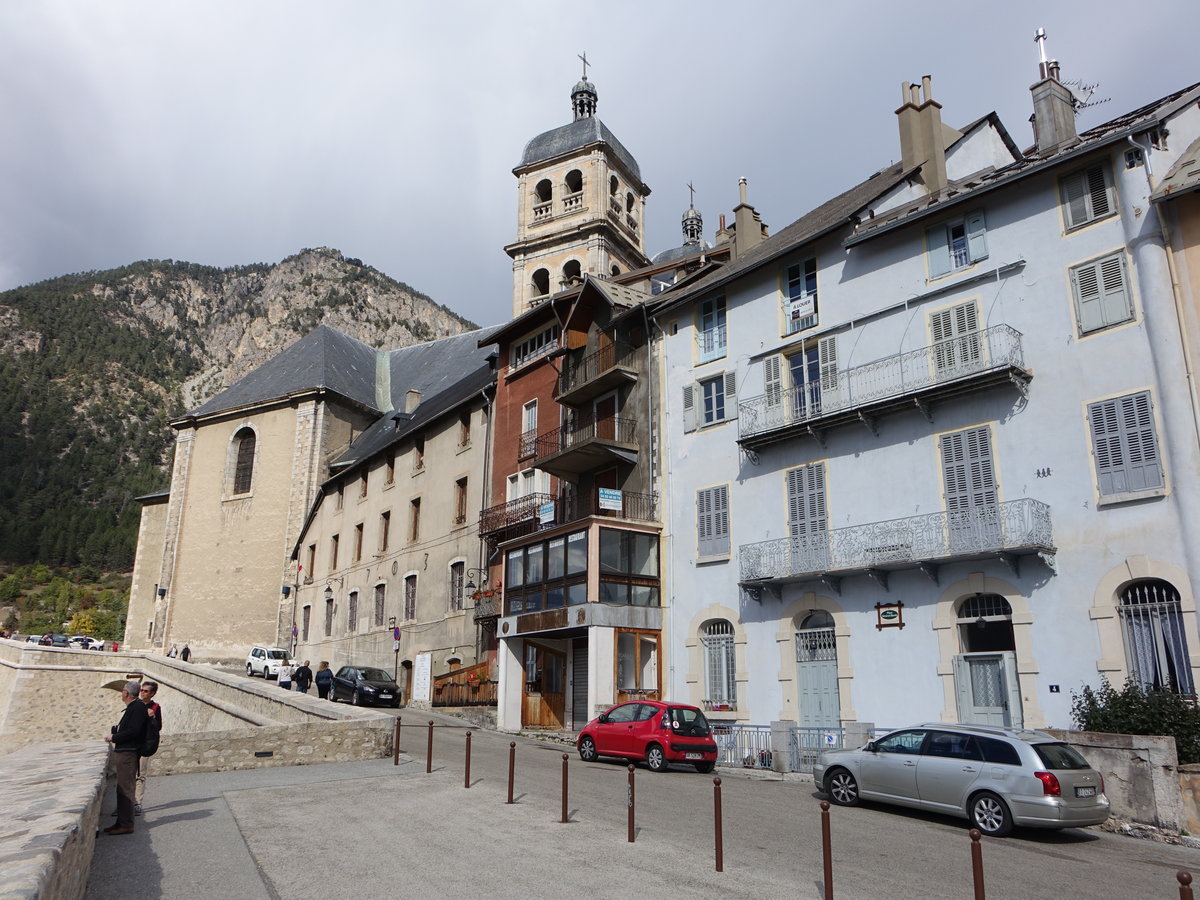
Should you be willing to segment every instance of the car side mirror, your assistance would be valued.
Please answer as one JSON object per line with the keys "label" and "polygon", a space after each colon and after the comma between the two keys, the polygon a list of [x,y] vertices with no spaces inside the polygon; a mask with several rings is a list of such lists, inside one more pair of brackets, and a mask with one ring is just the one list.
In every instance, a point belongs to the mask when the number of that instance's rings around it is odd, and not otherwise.
{"label": "car side mirror", "polygon": [[598,722],[602,724],[607,724],[610,720],[608,714],[601,714],[598,718]]}
{"label": "car side mirror", "polygon": [[877,747],[874,741],[870,741],[862,748],[865,750],[873,753],[877,752]]}

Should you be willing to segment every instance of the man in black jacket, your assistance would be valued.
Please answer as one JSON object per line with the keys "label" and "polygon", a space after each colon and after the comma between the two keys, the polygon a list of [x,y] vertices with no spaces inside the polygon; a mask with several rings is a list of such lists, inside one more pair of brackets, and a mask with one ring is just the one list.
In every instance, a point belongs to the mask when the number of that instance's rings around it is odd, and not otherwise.
{"label": "man in black jacket", "polygon": [[135,783],[138,767],[138,752],[144,742],[149,716],[145,704],[139,700],[139,682],[130,679],[121,690],[121,697],[126,709],[118,724],[113,727],[111,735],[105,736],[105,741],[113,745],[114,766],[117,778],[117,823],[103,830],[110,835],[130,834],[134,832],[134,805]]}
{"label": "man in black jacket", "polygon": [[[161,734],[162,724],[162,706],[154,699],[158,689],[158,685],[155,681],[146,680],[140,684],[140,699],[146,706],[149,718],[149,727],[156,728]],[[134,807],[135,816],[144,815],[142,806],[150,762],[150,757],[141,757],[139,760],[134,793],[135,800]]]}

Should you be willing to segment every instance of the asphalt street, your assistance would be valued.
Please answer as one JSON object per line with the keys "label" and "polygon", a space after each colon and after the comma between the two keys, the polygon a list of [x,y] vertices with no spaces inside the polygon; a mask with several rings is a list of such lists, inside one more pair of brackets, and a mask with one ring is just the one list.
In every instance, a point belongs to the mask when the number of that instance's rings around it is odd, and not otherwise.
{"label": "asphalt street", "polygon": [[[158,898],[321,898],[496,897],[823,898],[820,797],[804,779],[725,769],[708,776],[683,768],[658,775],[639,765],[634,776],[635,842],[628,842],[628,771],[622,762],[583,763],[568,744],[474,730],[469,788],[465,787],[465,728],[461,720],[405,709],[399,767],[390,760],[155,778],[148,782],[146,812],[133,836],[99,836],[87,896],[91,900]],[[1011,838],[982,841],[987,898],[1025,900],[1102,896],[1116,898],[1178,897],[1176,870],[1200,871],[1200,850],[1119,836],[1094,828],[1057,832],[1019,831]],[[970,843],[966,821],[883,807],[830,810],[834,893],[838,898],[962,898],[972,896]],[[715,871],[713,776],[721,777],[724,872]],[[563,753],[567,753],[569,823],[561,824]],[[426,772],[427,721],[436,720],[431,774]],[[516,743],[513,804],[507,804],[510,743]]]}

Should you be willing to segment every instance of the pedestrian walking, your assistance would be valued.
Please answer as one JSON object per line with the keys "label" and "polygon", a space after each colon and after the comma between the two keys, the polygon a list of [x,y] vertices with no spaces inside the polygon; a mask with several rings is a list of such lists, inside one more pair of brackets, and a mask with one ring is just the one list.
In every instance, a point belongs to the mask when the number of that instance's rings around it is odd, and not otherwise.
{"label": "pedestrian walking", "polygon": [[191,655],[190,646],[185,642],[184,646],[180,652],[179,658],[184,662],[189,662]]}
{"label": "pedestrian walking", "polygon": [[312,685],[314,675],[310,667],[310,660],[305,660],[303,664],[295,669],[293,676],[297,691],[303,693],[307,693]]}
{"label": "pedestrian walking", "polygon": [[130,834],[134,832],[135,783],[139,758],[138,753],[144,742],[149,720],[147,706],[138,700],[140,685],[136,680],[129,680],[122,689],[121,697],[125,710],[118,724],[112,727],[112,733],[103,739],[113,747],[113,762],[117,780],[117,801],[116,824],[104,829],[105,833],[112,835]]}
{"label": "pedestrian walking", "polygon": [[318,691],[319,699],[327,699],[333,680],[333,673],[329,666],[328,661],[321,661],[318,669],[315,675],[315,680]]}
{"label": "pedestrian walking", "polygon": [[277,678],[277,682],[279,687],[285,690],[290,690],[292,685],[292,667],[289,661],[285,660],[281,666]]}
{"label": "pedestrian walking", "polygon": [[170,648],[167,654],[167,658],[177,658],[179,654],[178,645],[173,643]]}
{"label": "pedestrian walking", "polygon": [[[146,706],[149,718],[148,727],[155,728],[161,733],[162,727],[162,706],[154,699],[158,689],[158,683],[151,681],[143,681],[139,693],[139,697]],[[134,795],[134,816],[143,815],[143,800],[151,757],[139,755]]]}

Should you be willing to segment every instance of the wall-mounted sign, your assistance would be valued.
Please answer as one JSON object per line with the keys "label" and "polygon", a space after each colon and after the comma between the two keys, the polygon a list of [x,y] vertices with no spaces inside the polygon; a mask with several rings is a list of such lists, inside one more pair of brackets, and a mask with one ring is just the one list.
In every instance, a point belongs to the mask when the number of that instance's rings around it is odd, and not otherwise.
{"label": "wall-mounted sign", "polygon": [[904,625],[902,614],[903,602],[896,602],[885,604],[876,603],[875,607],[877,611],[877,630],[890,627],[897,627],[902,629]]}
{"label": "wall-mounted sign", "polygon": [[543,525],[552,524],[555,519],[555,506],[554,502],[548,502],[540,505],[538,509],[539,524]]}
{"label": "wall-mounted sign", "polygon": [[622,491],[618,489],[600,488],[598,490],[599,497],[598,502],[599,509],[621,512],[623,507]]}
{"label": "wall-mounted sign", "polygon": [[816,294],[806,295],[792,300],[790,304],[790,317],[792,321],[796,321],[802,318],[813,315],[816,309]]}
{"label": "wall-mounted sign", "polygon": [[426,653],[417,654],[413,671],[413,678],[412,699],[429,702],[430,698],[432,653]]}

